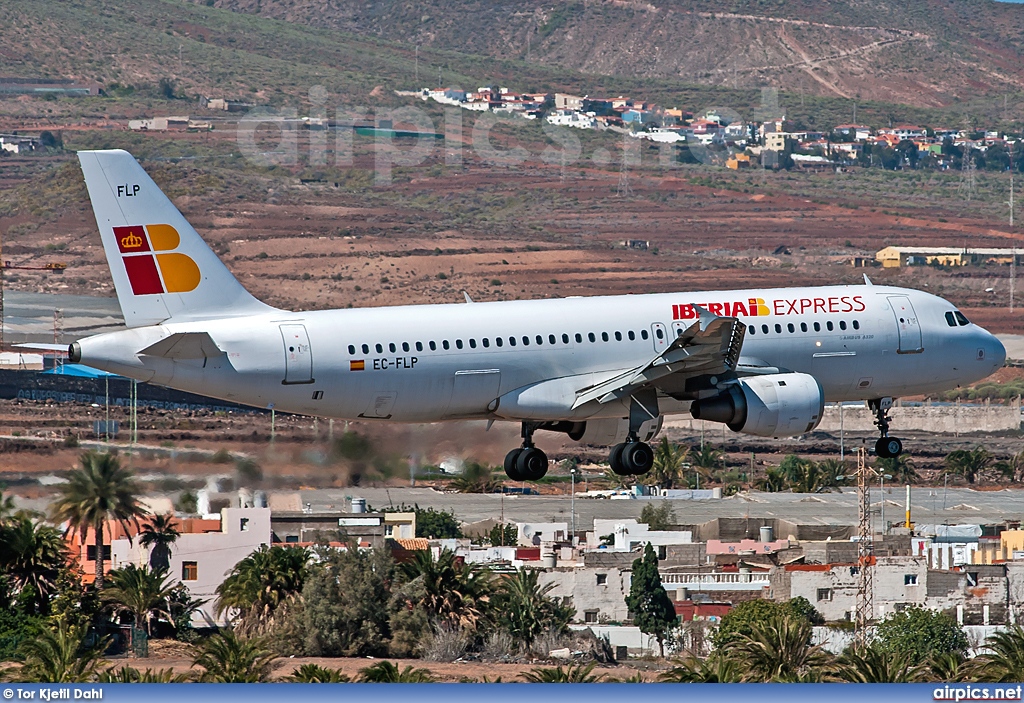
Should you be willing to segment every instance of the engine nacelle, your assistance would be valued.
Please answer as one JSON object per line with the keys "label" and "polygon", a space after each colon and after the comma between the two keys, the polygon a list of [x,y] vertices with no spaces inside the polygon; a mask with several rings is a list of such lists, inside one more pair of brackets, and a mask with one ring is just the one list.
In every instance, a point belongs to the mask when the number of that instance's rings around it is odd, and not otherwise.
{"label": "engine nacelle", "polygon": [[[609,418],[603,419],[589,420],[585,422],[585,428],[581,436],[569,436],[584,444],[603,446],[611,446],[625,441],[629,431],[629,422],[627,418]],[[658,418],[644,422],[637,435],[640,441],[649,442],[660,432],[662,425],[662,416]]]}
{"label": "engine nacelle", "polygon": [[738,384],[730,386],[715,396],[695,401],[691,404],[691,415],[696,419],[725,423],[732,431],[767,437],[794,436],[811,431],[819,424],[823,415],[824,399],[822,388],[813,376],[800,373],[783,373],[742,378]]}

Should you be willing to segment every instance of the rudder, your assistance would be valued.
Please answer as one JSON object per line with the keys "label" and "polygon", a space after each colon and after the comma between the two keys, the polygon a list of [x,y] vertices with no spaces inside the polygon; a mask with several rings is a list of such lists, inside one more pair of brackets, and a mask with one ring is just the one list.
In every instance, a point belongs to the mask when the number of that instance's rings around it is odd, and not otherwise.
{"label": "rudder", "polygon": [[235,278],[129,152],[122,150],[78,151],[79,158],[120,306],[128,328],[165,322],[258,314],[275,310],[252,296]]}

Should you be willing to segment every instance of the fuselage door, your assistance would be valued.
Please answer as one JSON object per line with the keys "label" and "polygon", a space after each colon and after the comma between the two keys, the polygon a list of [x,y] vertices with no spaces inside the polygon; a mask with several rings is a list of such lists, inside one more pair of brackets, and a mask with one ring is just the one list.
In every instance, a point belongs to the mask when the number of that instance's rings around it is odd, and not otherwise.
{"label": "fuselage door", "polygon": [[922,333],[918,318],[909,298],[905,296],[889,296],[888,299],[894,315],[897,326],[899,341],[897,352],[903,354],[923,352]]}
{"label": "fuselage door", "polygon": [[656,352],[661,352],[665,350],[669,343],[665,325],[657,322],[652,324],[651,328],[654,347]]}
{"label": "fuselage door", "polygon": [[285,360],[285,377],[282,384],[306,384],[313,383],[312,358],[311,347],[305,326],[301,324],[281,324],[280,328],[284,344]]}

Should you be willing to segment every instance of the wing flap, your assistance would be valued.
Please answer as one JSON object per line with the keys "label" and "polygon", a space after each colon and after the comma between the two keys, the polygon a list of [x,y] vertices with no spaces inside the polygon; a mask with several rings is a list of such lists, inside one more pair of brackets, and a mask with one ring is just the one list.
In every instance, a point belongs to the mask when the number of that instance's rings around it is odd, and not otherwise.
{"label": "wing flap", "polygon": [[682,373],[693,375],[722,373],[736,369],[746,328],[737,318],[708,315],[701,310],[701,318],[683,332],[658,356],[646,364],[619,373],[599,383],[578,391],[573,410],[595,400],[603,404],[632,395],[637,390],[671,374]]}

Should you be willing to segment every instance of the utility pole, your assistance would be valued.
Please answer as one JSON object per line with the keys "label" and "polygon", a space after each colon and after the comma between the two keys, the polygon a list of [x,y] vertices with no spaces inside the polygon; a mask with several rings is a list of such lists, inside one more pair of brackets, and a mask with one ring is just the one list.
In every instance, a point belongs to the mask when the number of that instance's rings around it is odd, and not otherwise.
{"label": "utility pole", "polygon": [[855,634],[855,644],[859,647],[865,647],[868,641],[867,629],[873,615],[872,596],[873,587],[871,567],[874,563],[871,527],[870,523],[869,472],[873,473],[866,463],[866,452],[863,447],[858,450],[857,459],[858,501],[858,581],[856,605]]}
{"label": "utility pole", "polygon": [[415,85],[417,86],[419,85],[418,70],[418,54],[419,44],[415,48]]}

